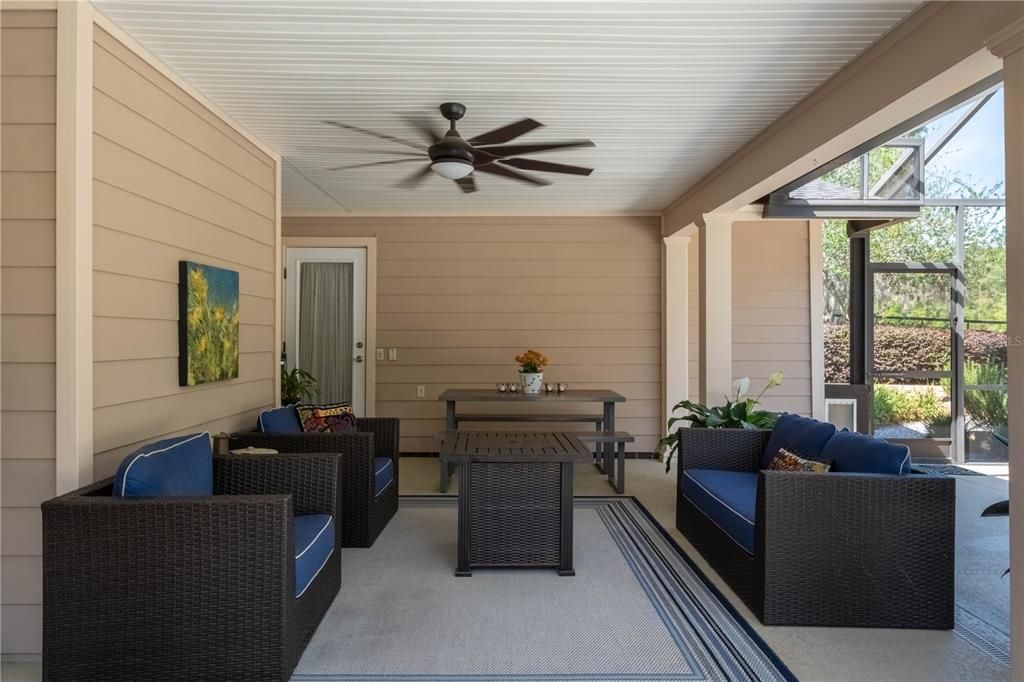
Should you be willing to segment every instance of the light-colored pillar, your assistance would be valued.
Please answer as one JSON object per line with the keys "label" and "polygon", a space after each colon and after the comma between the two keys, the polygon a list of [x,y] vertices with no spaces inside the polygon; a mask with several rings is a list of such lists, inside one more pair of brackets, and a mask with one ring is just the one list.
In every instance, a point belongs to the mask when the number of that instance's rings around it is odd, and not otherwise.
{"label": "light-colored pillar", "polygon": [[672,417],[672,407],[689,396],[689,296],[688,292],[690,232],[681,232],[664,239],[663,250],[663,313],[664,317],[663,332],[663,425]]}
{"label": "light-colored pillar", "polygon": [[93,281],[92,140],[93,135],[92,100],[93,10],[90,4],[63,0],[57,4],[56,175],[56,329],[56,492],[60,494],[93,482]]}
{"label": "light-colored pillar", "polygon": [[703,404],[720,404],[725,396],[732,393],[732,286],[732,229],[735,215],[705,214],[703,224],[699,226],[700,246],[700,397]]}
{"label": "light-colored pillar", "polygon": [[1010,544],[1011,628],[1012,680],[1024,680],[1024,20],[1018,20],[1001,31],[988,42],[990,51],[1003,60],[1006,185],[1007,328],[1009,377],[1008,399],[1010,491]]}
{"label": "light-colored pillar", "polygon": [[809,263],[809,290],[811,377],[811,415],[814,419],[827,420],[826,404],[824,395],[825,385],[824,354],[824,311],[823,244],[822,240],[823,220],[809,220],[808,225]]}

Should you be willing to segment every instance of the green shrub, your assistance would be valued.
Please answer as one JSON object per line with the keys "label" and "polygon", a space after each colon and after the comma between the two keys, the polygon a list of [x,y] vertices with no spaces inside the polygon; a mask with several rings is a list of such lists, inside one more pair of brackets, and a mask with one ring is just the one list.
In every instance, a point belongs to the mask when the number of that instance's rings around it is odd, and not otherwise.
{"label": "green shrub", "polygon": [[901,424],[910,422],[937,423],[944,417],[948,420],[948,411],[944,406],[942,398],[934,391],[920,391],[904,389],[898,386],[881,384],[874,387],[874,415],[876,424]]}
{"label": "green shrub", "polygon": [[[899,325],[877,325],[874,330],[876,370],[890,372],[916,370],[934,371],[948,369],[950,346],[949,330],[941,328]],[[847,325],[826,324],[824,338],[825,374],[827,383],[849,383],[849,329]],[[965,335],[964,350],[966,360],[979,363],[1006,363],[1006,334],[984,330],[968,330]]]}
{"label": "green shrub", "polygon": [[[965,403],[965,411],[969,428],[990,430],[1005,436],[1008,422],[1007,403],[1007,391],[999,389],[976,389],[966,388],[964,395]],[[1006,367],[1005,363],[995,362],[980,363],[967,361],[964,367],[965,386],[1003,386],[1007,383]]]}

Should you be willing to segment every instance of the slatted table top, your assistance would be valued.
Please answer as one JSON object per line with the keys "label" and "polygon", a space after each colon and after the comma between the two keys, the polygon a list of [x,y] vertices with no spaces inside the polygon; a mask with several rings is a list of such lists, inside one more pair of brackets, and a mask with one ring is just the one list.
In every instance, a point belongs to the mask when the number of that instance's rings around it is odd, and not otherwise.
{"label": "slatted table top", "polygon": [[441,451],[441,457],[450,462],[479,461],[536,462],[545,461],[588,461],[594,456],[573,433],[549,432],[514,432],[458,431],[443,434],[444,442]]}

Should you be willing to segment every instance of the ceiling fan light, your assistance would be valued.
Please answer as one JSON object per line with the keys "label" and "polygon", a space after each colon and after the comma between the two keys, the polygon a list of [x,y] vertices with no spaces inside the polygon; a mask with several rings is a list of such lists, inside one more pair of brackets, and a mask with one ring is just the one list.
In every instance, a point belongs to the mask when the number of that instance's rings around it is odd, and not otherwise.
{"label": "ceiling fan light", "polygon": [[434,172],[448,179],[457,180],[468,176],[473,170],[473,165],[464,161],[454,160],[439,160],[432,163],[431,168]]}

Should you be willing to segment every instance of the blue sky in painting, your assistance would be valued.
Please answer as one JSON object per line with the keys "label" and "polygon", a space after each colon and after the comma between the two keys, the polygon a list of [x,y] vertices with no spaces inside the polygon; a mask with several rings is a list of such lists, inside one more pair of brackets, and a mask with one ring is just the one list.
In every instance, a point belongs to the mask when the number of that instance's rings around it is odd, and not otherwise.
{"label": "blue sky in painting", "polygon": [[196,263],[190,263],[190,268],[198,268],[205,275],[209,285],[209,302],[211,307],[222,306],[228,311],[237,306],[239,295],[239,272]]}

